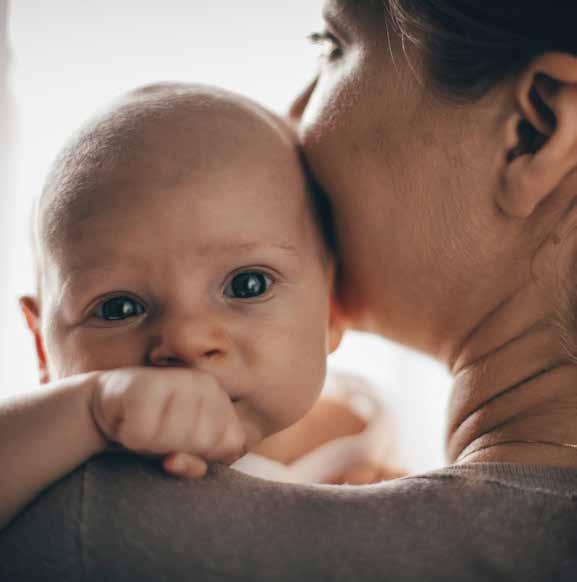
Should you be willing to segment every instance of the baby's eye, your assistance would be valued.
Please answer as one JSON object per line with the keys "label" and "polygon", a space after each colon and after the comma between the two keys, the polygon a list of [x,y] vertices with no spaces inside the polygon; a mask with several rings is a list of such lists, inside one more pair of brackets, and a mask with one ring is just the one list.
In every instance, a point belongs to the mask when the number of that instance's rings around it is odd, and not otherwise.
{"label": "baby's eye", "polygon": [[117,296],[102,302],[98,305],[95,311],[95,316],[100,319],[107,321],[116,321],[123,320],[141,315],[145,312],[145,307],[139,302],[128,296]]}
{"label": "baby's eye", "polygon": [[261,296],[266,293],[274,282],[271,277],[260,271],[245,271],[235,275],[225,289],[224,293],[227,297],[239,299],[249,299]]}

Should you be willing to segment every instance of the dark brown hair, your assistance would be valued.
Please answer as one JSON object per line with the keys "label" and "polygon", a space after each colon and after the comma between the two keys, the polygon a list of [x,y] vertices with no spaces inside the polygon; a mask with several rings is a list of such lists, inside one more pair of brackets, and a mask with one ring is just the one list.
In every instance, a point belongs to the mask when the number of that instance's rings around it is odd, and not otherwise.
{"label": "dark brown hair", "polygon": [[534,58],[546,52],[559,51],[577,55],[577,0],[385,0],[389,17],[402,38],[416,44],[423,50],[426,59],[425,68],[441,92],[447,96],[461,100],[475,99],[485,94],[500,81],[521,70]]}

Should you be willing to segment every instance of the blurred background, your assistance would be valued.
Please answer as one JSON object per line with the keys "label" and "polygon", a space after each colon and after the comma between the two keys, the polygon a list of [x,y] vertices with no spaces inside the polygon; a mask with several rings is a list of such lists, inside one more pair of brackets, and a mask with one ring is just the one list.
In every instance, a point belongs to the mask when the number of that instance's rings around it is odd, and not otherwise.
{"label": "blurred background", "polygon": [[[311,32],[321,30],[321,0],[246,0],[165,0],[161,2],[150,0],[55,0],[43,3],[37,0],[0,0],[0,321],[0,397],[28,390],[36,386],[36,365],[32,343],[18,309],[17,297],[34,289],[29,230],[32,203],[40,190],[48,167],[69,134],[87,118],[115,96],[138,85],[163,80],[181,80],[215,84],[244,93],[280,113],[285,113],[291,100],[315,71],[318,55],[306,38]],[[377,385],[393,416],[400,461],[412,472],[429,470],[444,465],[443,442],[450,379],[444,367],[426,357],[367,334],[349,333],[338,352],[331,357],[331,365],[361,373]]]}

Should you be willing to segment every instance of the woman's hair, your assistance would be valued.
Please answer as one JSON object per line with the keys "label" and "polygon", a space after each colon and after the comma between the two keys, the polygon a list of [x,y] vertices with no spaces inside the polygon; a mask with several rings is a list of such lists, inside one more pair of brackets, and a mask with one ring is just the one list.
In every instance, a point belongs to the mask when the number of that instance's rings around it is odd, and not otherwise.
{"label": "woman's hair", "polygon": [[519,71],[534,58],[546,52],[559,51],[577,55],[577,0],[385,0],[389,17],[403,39],[419,46],[423,51],[426,59],[425,68],[442,94],[460,100],[471,100],[482,96],[500,81]]}

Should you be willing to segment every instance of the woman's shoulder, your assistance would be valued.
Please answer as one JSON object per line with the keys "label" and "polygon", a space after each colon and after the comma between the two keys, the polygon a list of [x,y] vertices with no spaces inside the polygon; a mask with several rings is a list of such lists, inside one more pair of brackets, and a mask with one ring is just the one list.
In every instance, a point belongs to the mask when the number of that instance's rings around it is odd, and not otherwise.
{"label": "woman's shoulder", "polygon": [[212,466],[204,480],[190,482],[173,479],[142,458],[119,454],[96,457],[50,489],[0,534],[0,579],[5,580],[102,580],[105,575],[114,580],[189,580],[192,573],[197,580],[238,579],[287,581],[297,579],[365,580],[486,579],[487,567],[495,574],[513,580],[555,579],[561,566],[577,556],[575,533],[577,529],[577,472],[503,467],[468,466],[450,467],[379,484],[360,487],[280,484],[258,479],[219,465]]}
{"label": "woman's shoulder", "polygon": [[461,481],[464,486],[481,483],[493,484],[497,488],[511,488],[528,495],[539,494],[563,497],[573,500],[577,500],[577,468],[564,468],[560,467],[514,463],[479,462],[467,464],[453,465],[413,477],[417,479],[444,480],[454,480]]}

